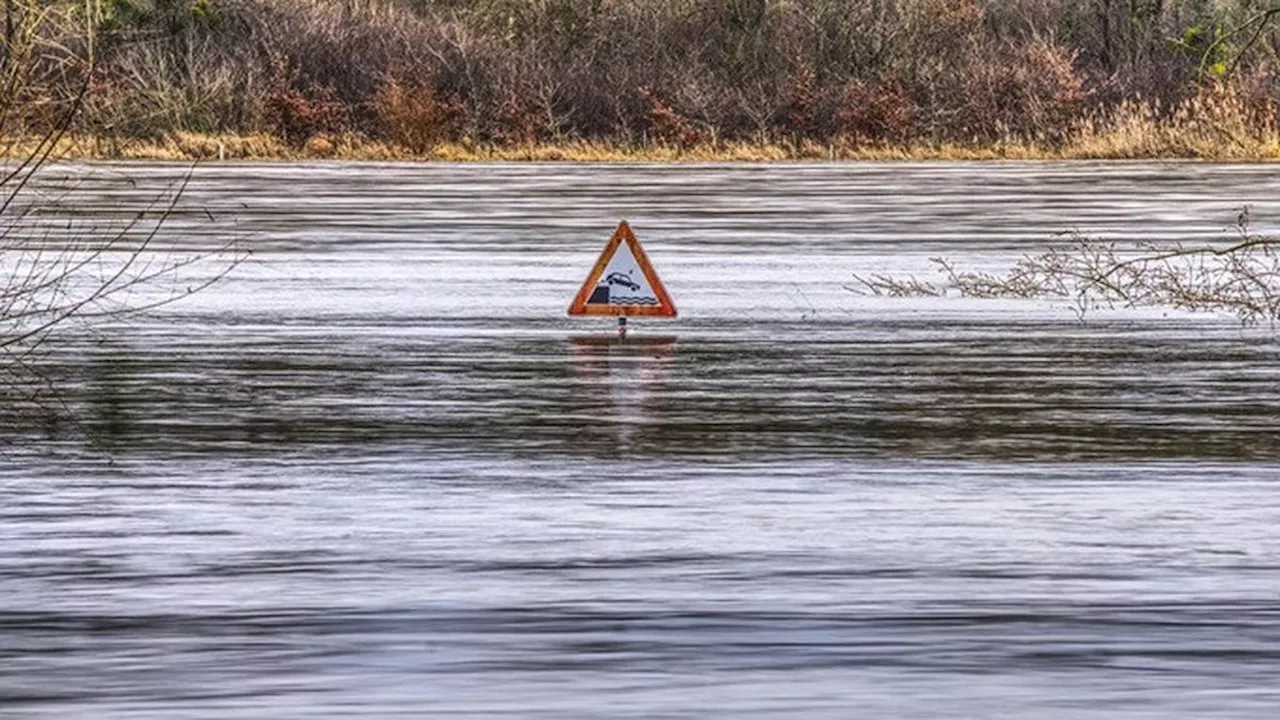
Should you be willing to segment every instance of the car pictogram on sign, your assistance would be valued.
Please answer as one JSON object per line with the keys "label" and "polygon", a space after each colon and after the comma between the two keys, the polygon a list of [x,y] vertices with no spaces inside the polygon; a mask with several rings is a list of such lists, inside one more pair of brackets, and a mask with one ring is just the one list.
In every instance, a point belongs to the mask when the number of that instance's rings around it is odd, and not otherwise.
{"label": "car pictogram on sign", "polygon": [[630,276],[620,272],[612,272],[606,278],[606,282],[610,285],[618,285],[626,287],[633,291],[637,291],[641,288],[639,284],[631,280]]}

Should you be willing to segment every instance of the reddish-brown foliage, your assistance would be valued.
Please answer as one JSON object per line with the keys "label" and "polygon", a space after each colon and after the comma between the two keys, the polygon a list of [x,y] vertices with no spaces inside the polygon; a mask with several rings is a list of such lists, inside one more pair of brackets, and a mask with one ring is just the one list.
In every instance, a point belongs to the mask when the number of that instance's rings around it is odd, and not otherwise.
{"label": "reddish-brown foliage", "polygon": [[873,84],[856,79],[845,88],[836,116],[838,131],[843,135],[857,142],[902,142],[915,136],[917,132],[919,109],[902,83],[896,80],[890,80]]}
{"label": "reddish-brown foliage", "polygon": [[819,123],[817,118],[819,99],[815,73],[810,65],[802,63],[795,74],[789,101],[783,109],[781,125],[784,131],[789,133],[796,139],[814,136],[817,132]]}
{"label": "reddish-brown foliage", "polygon": [[687,147],[697,144],[703,140],[703,135],[685,118],[676,112],[649,87],[641,87],[638,91],[641,98],[647,105],[647,118],[650,137],[659,142],[679,147]]}
{"label": "reddish-brown foliage", "polygon": [[375,114],[387,139],[414,152],[423,153],[446,141],[456,139],[459,135],[466,109],[460,103],[443,100],[431,81],[403,81],[388,76],[373,102]]}
{"label": "reddish-brown foliage", "polygon": [[538,139],[539,115],[546,114],[536,101],[522,98],[514,92],[509,92],[498,108],[496,127],[492,134],[493,140],[499,144],[510,145],[529,145]]}
{"label": "reddish-brown foliage", "polygon": [[351,117],[350,107],[338,100],[332,86],[303,80],[295,65],[278,55],[274,61],[275,70],[264,101],[264,122],[281,137],[294,146],[301,147],[313,136],[320,134],[337,134],[350,127]]}

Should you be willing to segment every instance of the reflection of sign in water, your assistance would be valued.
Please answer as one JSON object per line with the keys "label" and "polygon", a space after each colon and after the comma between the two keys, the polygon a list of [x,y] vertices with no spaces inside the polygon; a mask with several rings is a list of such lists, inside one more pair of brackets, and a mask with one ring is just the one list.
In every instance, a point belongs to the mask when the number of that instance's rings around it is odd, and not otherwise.
{"label": "reflection of sign in water", "polygon": [[661,282],[627,223],[623,220],[609,241],[568,310],[569,315],[655,316],[675,317],[677,313]]}
{"label": "reflection of sign in water", "polygon": [[676,338],[672,336],[623,339],[595,335],[572,337],[572,373],[564,408],[571,414],[587,419],[573,434],[574,447],[579,451],[611,453],[649,448],[650,452],[664,453],[670,442],[668,424],[659,421],[671,407],[667,381],[674,368],[677,351]]}

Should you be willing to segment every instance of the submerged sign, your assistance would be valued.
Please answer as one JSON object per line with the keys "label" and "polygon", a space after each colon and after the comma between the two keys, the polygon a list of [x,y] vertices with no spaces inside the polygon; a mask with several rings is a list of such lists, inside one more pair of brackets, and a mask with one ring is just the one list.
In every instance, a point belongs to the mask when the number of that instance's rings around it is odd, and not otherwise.
{"label": "submerged sign", "polygon": [[622,221],[608,243],[567,311],[571,315],[648,316],[675,317],[677,312],[655,271],[627,223]]}

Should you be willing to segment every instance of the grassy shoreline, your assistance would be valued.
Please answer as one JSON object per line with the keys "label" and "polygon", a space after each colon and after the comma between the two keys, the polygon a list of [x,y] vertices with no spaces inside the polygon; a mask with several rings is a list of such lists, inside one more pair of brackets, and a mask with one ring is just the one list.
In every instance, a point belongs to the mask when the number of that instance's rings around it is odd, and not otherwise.
{"label": "grassy shoreline", "polygon": [[[1280,136],[1251,133],[1248,141],[1228,141],[1230,136],[1193,136],[1166,129],[1162,133],[1149,128],[1141,132],[1117,131],[1084,135],[1070,142],[1050,147],[1015,141],[990,145],[937,144],[863,145],[847,142],[820,143],[724,142],[683,146],[655,143],[643,146],[583,141],[502,146],[476,143],[442,143],[422,152],[354,135],[318,135],[299,145],[268,134],[208,134],[181,132],[153,139],[69,136],[58,143],[51,156],[67,160],[246,161],[305,161],[316,160],[476,162],[678,162],[895,161],[1110,160],[1270,162],[1280,160]],[[0,142],[11,157],[20,157],[36,147],[37,137]]]}

